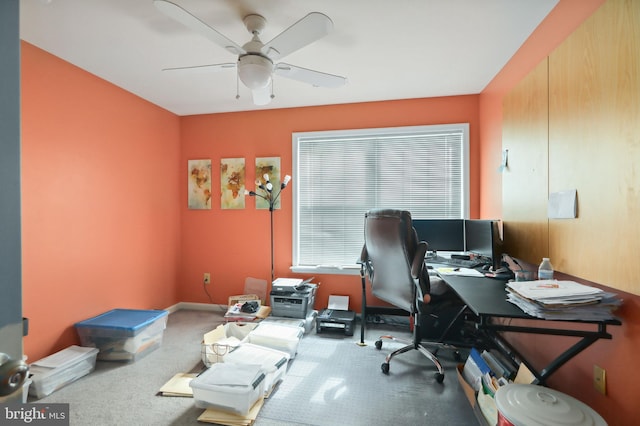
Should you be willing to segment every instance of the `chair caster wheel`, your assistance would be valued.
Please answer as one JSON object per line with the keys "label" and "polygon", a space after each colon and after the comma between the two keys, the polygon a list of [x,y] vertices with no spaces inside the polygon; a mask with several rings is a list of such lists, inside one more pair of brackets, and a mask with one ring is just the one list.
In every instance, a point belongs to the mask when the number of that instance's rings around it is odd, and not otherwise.
{"label": "chair caster wheel", "polygon": [[377,340],[375,343],[375,345],[376,349],[380,350],[382,347],[382,340]]}
{"label": "chair caster wheel", "polygon": [[389,363],[386,363],[386,362],[381,365],[381,369],[384,374],[389,374]]}
{"label": "chair caster wheel", "polygon": [[442,383],[444,380],[444,374],[440,373],[435,373],[434,377],[438,383]]}

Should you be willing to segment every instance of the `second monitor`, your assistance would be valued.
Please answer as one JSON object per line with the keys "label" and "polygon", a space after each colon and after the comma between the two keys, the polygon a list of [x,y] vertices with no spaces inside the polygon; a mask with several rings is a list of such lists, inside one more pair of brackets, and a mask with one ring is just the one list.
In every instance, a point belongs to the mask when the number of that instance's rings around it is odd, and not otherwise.
{"label": "second monitor", "polygon": [[418,235],[418,240],[428,242],[428,252],[453,252],[474,254],[490,261],[494,270],[500,269],[502,256],[502,240],[500,236],[499,221],[493,220],[437,219],[413,219],[413,225]]}
{"label": "second monitor", "polygon": [[502,265],[502,240],[500,236],[499,223],[494,220],[465,220],[465,251],[491,260],[493,270],[498,270]]}

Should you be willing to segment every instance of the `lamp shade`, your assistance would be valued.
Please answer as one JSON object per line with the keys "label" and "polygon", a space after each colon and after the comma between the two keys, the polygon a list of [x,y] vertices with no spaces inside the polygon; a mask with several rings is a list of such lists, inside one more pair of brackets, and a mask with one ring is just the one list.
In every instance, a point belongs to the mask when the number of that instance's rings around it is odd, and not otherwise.
{"label": "lamp shade", "polygon": [[254,90],[266,88],[270,84],[273,68],[273,63],[268,58],[253,54],[240,57],[238,63],[238,72],[240,80],[250,89]]}

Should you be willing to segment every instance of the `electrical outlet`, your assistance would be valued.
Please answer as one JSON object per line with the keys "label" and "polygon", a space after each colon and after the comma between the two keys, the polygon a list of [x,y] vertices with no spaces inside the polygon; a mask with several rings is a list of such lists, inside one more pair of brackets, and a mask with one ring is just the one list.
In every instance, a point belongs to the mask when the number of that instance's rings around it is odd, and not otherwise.
{"label": "electrical outlet", "polygon": [[593,373],[594,375],[594,386],[597,391],[606,396],[606,370],[596,365],[594,365]]}
{"label": "electrical outlet", "polygon": [[210,273],[204,273],[203,276],[203,283],[206,284],[210,284],[211,280]]}

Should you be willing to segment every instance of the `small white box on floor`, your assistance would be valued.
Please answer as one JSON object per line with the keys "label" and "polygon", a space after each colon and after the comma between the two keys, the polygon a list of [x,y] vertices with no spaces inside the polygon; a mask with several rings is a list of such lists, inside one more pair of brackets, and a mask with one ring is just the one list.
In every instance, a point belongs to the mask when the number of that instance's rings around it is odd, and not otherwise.
{"label": "small white box on floor", "polygon": [[243,343],[225,356],[224,362],[239,365],[261,365],[265,376],[264,395],[268,396],[272,389],[285,375],[290,357],[288,353],[274,349],[249,343]]}
{"label": "small white box on floor", "polygon": [[35,362],[30,365],[30,385],[28,389],[29,395],[42,398],[88,374],[94,370],[95,366],[98,349],[94,348],[84,347],[74,345]]}
{"label": "small white box on floor", "polygon": [[246,415],[254,404],[264,395],[265,376],[260,365],[244,365],[225,363],[216,363],[190,382],[196,407],[205,409],[212,408],[228,411],[242,415]]}
{"label": "small white box on floor", "polygon": [[267,347],[285,352],[289,354],[291,358],[295,357],[300,339],[304,336],[304,328],[296,326],[283,325],[272,322],[262,322],[253,330],[247,335],[247,342]]}
{"label": "small white box on floor", "polygon": [[305,319],[297,319],[286,317],[280,317],[271,315],[261,322],[263,323],[267,322],[268,323],[270,322],[278,324],[282,324],[291,326],[295,326],[304,328],[305,335],[315,328],[315,323],[318,312],[317,310],[310,311]]}

